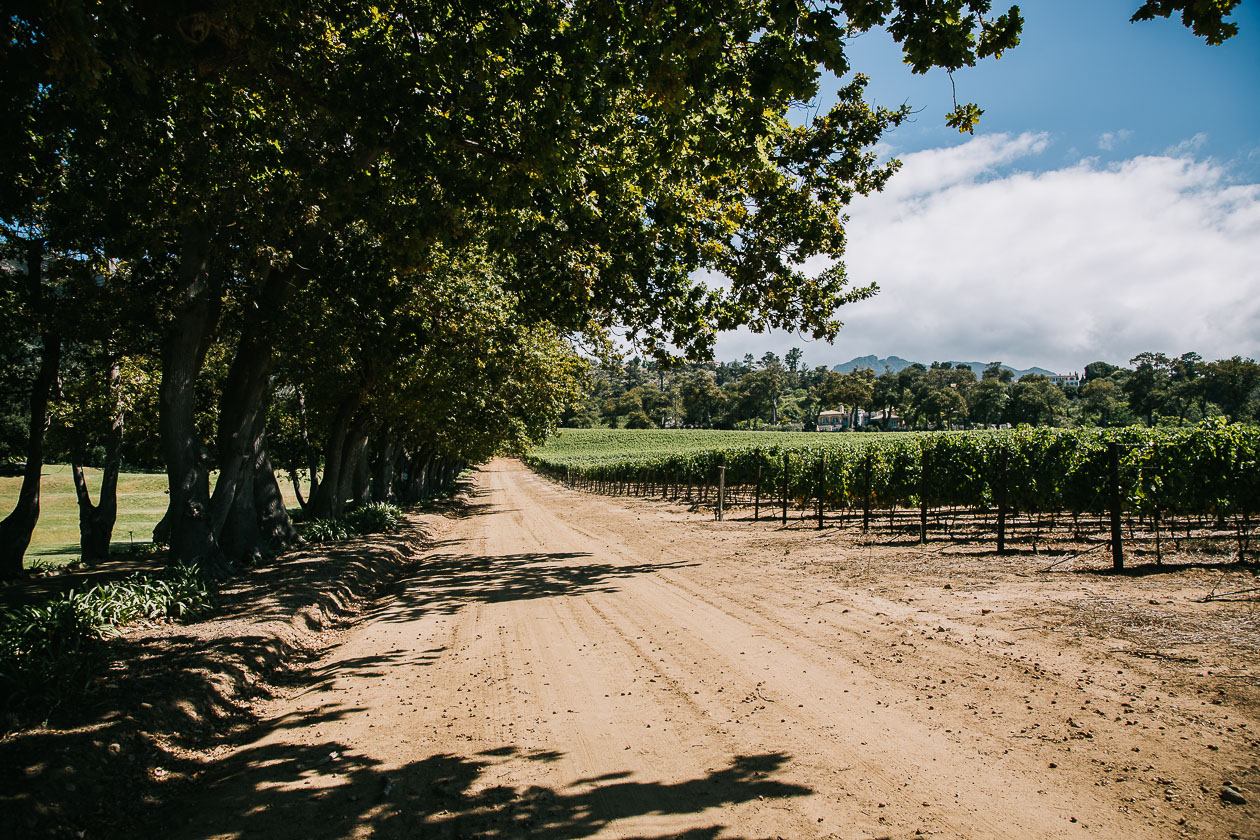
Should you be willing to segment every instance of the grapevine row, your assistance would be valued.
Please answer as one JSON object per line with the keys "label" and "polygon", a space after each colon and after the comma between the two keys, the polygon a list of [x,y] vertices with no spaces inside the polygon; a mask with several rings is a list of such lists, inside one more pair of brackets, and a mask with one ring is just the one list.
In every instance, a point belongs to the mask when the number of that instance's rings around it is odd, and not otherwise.
{"label": "grapevine row", "polygon": [[707,502],[722,467],[724,484],[747,498],[750,487],[759,499],[789,501],[801,508],[862,513],[865,521],[875,513],[916,507],[923,513],[942,508],[989,514],[1099,514],[1120,511],[1158,522],[1160,517],[1201,517],[1236,530],[1242,543],[1260,507],[1260,427],[1210,424],[1186,429],[1150,429],[1146,428],[1062,430],[1041,428],[906,435],[769,436],[743,442],[737,437],[707,446],[697,437],[695,449],[673,452],[618,451],[616,434],[588,449],[543,448],[526,457],[532,469],[554,478],[614,492],[653,493],[678,496],[696,490]]}

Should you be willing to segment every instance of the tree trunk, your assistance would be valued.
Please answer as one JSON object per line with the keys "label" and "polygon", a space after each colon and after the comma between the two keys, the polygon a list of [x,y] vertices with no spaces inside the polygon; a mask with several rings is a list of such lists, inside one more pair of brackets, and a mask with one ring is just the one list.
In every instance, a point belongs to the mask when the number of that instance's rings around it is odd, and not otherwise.
{"label": "tree trunk", "polygon": [[26,466],[16,505],[13,510],[0,524],[0,579],[20,577],[24,572],[23,559],[39,517],[40,495],[48,406],[57,379],[61,356],[61,337],[49,323],[50,313],[44,311],[43,278],[44,243],[40,240],[33,240],[27,243],[26,264],[29,298],[33,309],[45,317],[45,326],[42,332],[42,353],[40,367],[31,390]]}
{"label": "tree trunk", "polygon": [[409,503],[419,502],[426,494],[429,471],[432,458],[431,450],[426,446],[408,459],[407,478],[402,498]]}
{"label": "tree trunk", "polygon": [[299,541],[299,536],[288,513],[269,455],[264,434],[260,439],[257,459],[254,471],[254,502],[263,538],[273,544],[285,546],[293,545]]}
{"label": "tree trunk", "polygon": [[368,430],[369,422],[367,415],[363,414],[357,419],[351,431],[347,436],[340,473],[340,488],[337,494],[334,517],[340,517],[344,512],[346,500],[352,500],[358,503],[361,488],[366,488],[368,481],[368,471],[366,467],[366,451],[369,438]]}
{"label": "tree trunk", "polygon": [[72,467],[79,512],[81,554],[83,562],[94,563],[108,559],[113,530],[116,522],[117,506],[117,482],[120,468],[121,446],[124,424],[124,416],[119,391],[120,369],[116,359],[111,362],[108,374],[109,392],[115,395],[115,409],[109,437],[106,446],[106,455],[98,504],[93,505],[89,494],[81,465],[76,463]]}
{"label": "tree trunk", "polygon": [[252,510],[252,504],[235,505],[235,495],[241,492],[249,494],[270,400],[271,390],[270,372],[273,358],[273,337],[278,319],[296,288],[291,271],[271,271],[263,281],[258,298],[246,311],[242,332],[219,402],[217,449],[219,473],[211,500],[211,509],[214,532],[217,538],[234,510]]}
{"label": "tree trunk", "polygon": [[[307,456],[310,484],[308,496],[313,498],[319,488],[319,460],[318,453],[310,441],[304,397],[300,389],[295,384],[294,388],[298,406],[299,427],[304,450]],[[308,504],[303,501],[300,492],[297,493],[299,502],[304,511]],[[297,487],[295,479],[295,492]]]}
{"label": "tree trunk", "polygon": [[352,500],[354,506],[361,506],[371,501],[371,481],[372,473],[369,452],[368,441],[365,437],[363,446],[360,451],[359,455],[354,462],[354,467],[351,485],[349,489],[348,498]]}
{"label": "tree trunk", "polygon": [[381,436],[373,463],[371,490],[371,500],[380,503],[388,502],[390,495],[390,487],[397,459],[395,447],[392,437],[385,431]]}
{"label": "tree trunk", "polygon": [[312,492],[309,504],[311,515],[316,518],[334,518],[341,515],[344,505],[345,495],[338,497],[343,488],[342,470],[347,440],[357,413],[364,399],[364,394],[360,391],[346,397],[338,408],[329,436],[324,448],[324,476],[317,489]]}
{"label": "tree trunk", "polygon": [[254,427],[249,437],[249,454],[237,482],[232,504],[218,536],[227,558],[254,566],[261,560],[274,556],[275,550],[297,542],[297,533],[292,524],[268,455],[265,432],[267,407],[267,400],[256,415]]}
{"label": "tree trunk", "polygon": [[40,505],[40,494],[48,404],[56,381],[61,355],[61,338],[50,330],[42,335],[43,350],[39,372],[33,384],[30,402],[26,468],[15,508],[0,524],[0,579],[20,577],[24,571],[23,559],[39,517]]}
{"label": "tree trunk", "polygon": [[[292,484],[295,496],[302,511],[306,511],[308,507],[308,503],[303,495],[297,470],[293,469],[289,469],[288,474]],[[315,483],[312,482],[312,489]]]}
{"label": "tree trunk", "polygon": [[210,453],[198,434],[195,421],[196,398],[195,386],[218,321],[220,303],[218,286],[211,279],[208,265],[211,236],[205,226],[191,225],[182,235],[180,276],[182,292],[162,346],[162,379],[159,390],[159,425],[162,452],[167,466],[170,499],[166,515],[155,531],[155,539],[167,536],[171,560],[197,564],[203,572],[215,578],[232,574],[215,539],[210,504],[209,475]]}
{"label": "tree trunk", "polygon": [[216,530],[216,537],[224,554],[229,561],[247,567],[257,565],[265,556],[265,545],[255,507],[252,458],[251,462],[238,479],[230,507],[226,513],[223,524]]}

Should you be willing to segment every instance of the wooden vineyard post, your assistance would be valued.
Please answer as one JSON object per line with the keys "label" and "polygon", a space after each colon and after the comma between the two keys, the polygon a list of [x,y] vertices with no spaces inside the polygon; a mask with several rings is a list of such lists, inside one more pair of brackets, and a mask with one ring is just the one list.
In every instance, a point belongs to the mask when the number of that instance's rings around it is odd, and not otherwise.
{"label": "wooden vineyard post", "polygon": [[716,506],[716,515],[718,521],[724,521],[724,505],[725,483],[725,473],[726,469],[725,465],[719,465],[718,470],[718,490]]}
{"label": "wooden vineyard post", "polygon": [[927,486],[928,482],[927,477],[927,454],[925,448],[921,450],[921,468],[919,494],[920,502],[920,543],[924,545],[927,541]]}
{"label": "wooden vineyard post", "polygon": [[817,526],[820,531],[824,528],[824,500],[825,478],[825,453],[820,453],[819,460],[817,480]]}
{"label": "wooden vineyard post", "polygon": [[868,532],[871,509],[872,458],[869,445],[865,460],[864,481],[863,512],[863,533]]}
{"label": "wooden vineyard post", "polygon": [[1110,442],[1108,446],[1110,483],[1110,523],[1113,566],[1114,570],[1121,572],[1124,568],[1124,562],[1122,542],[1122,528],[1121,519],[1123,503],[1120,482],[1119,454],[1121,446],[1116,442]]}
{"label": "wooden vineyard post", "polygon": [[754,517],[755,521],[759,521],[759,513],[762,477],[762,466],[759,456],[755,490],[754,511]]}
{"label": "wooden vineyard post", "polygon": [[1006,519],[1007,511],[1006,507],[1007,473],[1007,451],[1003,448],[999,467],[997,495],[998,506],[997,517],[997,550],[999,554],[1005,553],[1005,543]]}
{"label": "wooden vineyard post", "polygon": [[789,488],[788,477],[789,461],[790,455],[785,450],[783,460],[783,482],[782,505],[782,525],[786,526],[787,522],[788,506],[788,496]]}
{"label": "wooden vineyard post", "polygon": [[571,468],[566,468],[566,484],[568,489],[572,490],[573,486]]}

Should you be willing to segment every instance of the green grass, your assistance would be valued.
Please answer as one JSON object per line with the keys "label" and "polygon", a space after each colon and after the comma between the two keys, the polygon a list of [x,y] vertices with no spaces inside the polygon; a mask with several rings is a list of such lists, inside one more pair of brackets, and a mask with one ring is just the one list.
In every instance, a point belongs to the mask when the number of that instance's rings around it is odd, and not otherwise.
{"label": "green grass", "polygon": [[[35,561],[59,566],[76,561],[80,558],[77,500],[70,465],[45,465],[41,483],[40,516],[25,558],[28,567]],[[150,543],[153,528],[164,514],[167,506],[167,476],[163,473],[121,473],[118,484],[118,514],[111,544],[116,548]],[[8,515],[17,500],[22,478],[0,478],[0,518]],[[86,467],[85,477],[94,502],[98,499],[102,471]],[[287,482],[281,483],[287,505],[296,507],[296,501]]]}

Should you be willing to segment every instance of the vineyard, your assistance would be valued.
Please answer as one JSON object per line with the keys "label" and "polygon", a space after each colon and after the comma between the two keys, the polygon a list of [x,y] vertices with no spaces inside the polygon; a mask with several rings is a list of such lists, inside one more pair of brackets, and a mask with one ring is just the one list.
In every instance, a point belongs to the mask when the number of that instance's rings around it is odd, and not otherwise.
{"label": "vineyard", "polygon": [[1056,539],[1111,545],[1114,565],[1123,566],[1122,544],[1133,543],[1160,561],[1167,542],[1200,541],[1215,548],[1229,544],[1243,559],[1251,549],[1251,532],[1260,504],[1260,427],[1208,424],[1186,429],[1036,429],[908,434],[799,434],[691,431],[566,430],[525,459],[534,470],[577,488],[603,493],[655,496],[713,508],[719,519],[733,507],[752,507],[751,516],[815,521],[820,529],[828,524],[876,528],[918,539],[993,540],[1001,552],[1018,542],[1037,548]]}

